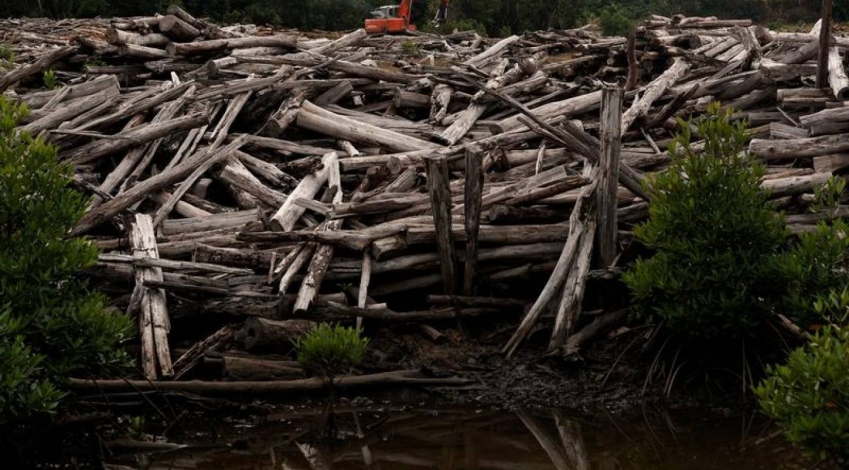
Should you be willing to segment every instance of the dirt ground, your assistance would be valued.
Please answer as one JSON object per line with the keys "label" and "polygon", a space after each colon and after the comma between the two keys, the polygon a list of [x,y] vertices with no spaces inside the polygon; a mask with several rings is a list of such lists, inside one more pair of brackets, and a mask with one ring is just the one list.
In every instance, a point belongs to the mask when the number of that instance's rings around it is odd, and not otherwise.
{"label": "dirt ground", "polygon": [[647,382],[646,377],[655,356],[631,349],[637,333],[628,333],[612,338],[604,338],[588,345],[580,356],[569,360],[545,355],[542,334],[533,338],[508,360],[501,352],[505,338],[485,339],[464,338],[457,330],[443,330],[446,340],[439,345],[413,332],[395,333],[387,330],[372,339],[364,368],[378,370],[409,368],[423,368],[436,374],[455,375],[476,380],[477,384],[466,388],[431,390],[437,400],[461,404],[495,405],[509,409],[528,408],[561,408],[587,414],[602,409],[612,412],[622,412],[643,406],[661,404],[687,406],[740,404],[744,397],[739,392],[710,390],[700,385],[671,387],[667,394],[667,381]]}

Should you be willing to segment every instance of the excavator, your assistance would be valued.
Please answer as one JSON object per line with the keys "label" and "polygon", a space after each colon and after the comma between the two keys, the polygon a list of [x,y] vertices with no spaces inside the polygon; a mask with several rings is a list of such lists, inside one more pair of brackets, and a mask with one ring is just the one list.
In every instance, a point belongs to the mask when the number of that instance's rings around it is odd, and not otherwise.
{"label": "excavator", "polygon": [[[382,6],[370,12],[372,18],[365,20],[365,28],[368,34],[397,34],[417,30],[416,25],[411,23],[412,9],[414,0],[401,0],[401,4]],[[441,24],[446,21],[448,5],[450,0],[441,0],[440,6],[434,19],[434,23]]]}

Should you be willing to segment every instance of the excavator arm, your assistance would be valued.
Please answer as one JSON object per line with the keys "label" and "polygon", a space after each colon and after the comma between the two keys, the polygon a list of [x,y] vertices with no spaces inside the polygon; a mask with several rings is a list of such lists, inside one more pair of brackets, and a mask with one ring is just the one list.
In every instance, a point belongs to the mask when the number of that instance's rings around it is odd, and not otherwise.
{"label": "excavator arm", "polygon": [[447,20],[449,0],[441,0],[440,6],[433,21],[435,24],[440,25],[444,24]]}

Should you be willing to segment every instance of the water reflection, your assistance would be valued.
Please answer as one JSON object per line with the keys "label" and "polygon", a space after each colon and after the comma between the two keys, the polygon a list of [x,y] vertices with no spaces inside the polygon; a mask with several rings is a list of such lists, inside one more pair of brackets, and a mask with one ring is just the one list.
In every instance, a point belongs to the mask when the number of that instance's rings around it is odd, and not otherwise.
{"label": "water reflection", "polygon": [[665,468],[679,470],[721,469],[726,470],[789,469],[810,468],[757,416],[723,416],[709,412],[643,413],[628,417],[614,417],[603,413],[593,419],[575,419],[560,411],[520,411],[515,413],[484,409],[397,410],[338,408],[330,420],[319,410],[297,410],[276,414],[256,423],[228,422],[193,424],[186,434],[185,446],[164,451],[115,457],[116,468],[181,469],[280,469],[284,470],[387,469],[600,470]]}

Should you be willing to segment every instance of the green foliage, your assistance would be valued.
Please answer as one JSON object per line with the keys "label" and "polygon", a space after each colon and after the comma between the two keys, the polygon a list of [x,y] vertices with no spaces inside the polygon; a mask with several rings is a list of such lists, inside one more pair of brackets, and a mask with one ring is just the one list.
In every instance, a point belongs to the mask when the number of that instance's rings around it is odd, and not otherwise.
{"label": "green foliage", "polygon": [[605,36],[626,36],[635,29],[635,25],[634,20],[621,8],[617,6],[609,6],[603,10],[599,16],[599,25],[602,31]]}
{"label": "green foliage", "polygon": [[42,370],[41,365],[45,356],[35,354],[24,342],[24,338],[19,333],[22,326],[22,320],[12,318],[10,311],[6,310],[0,316],[0,416],[19,416],[33,413],[54,411],[63,394],[57,390],[51,382],[38,380]]}
{"label": "green foliage", "polygon": [[13,51],[10,46],[4,44],[0,44],[0,60],[9,62],[13,61],[15,56]]}
{"label": "green foliage", "polygon": [[97,59],[89,59],[85,62],[84,66],[85,68],[92,67],[100,67],[108,65],[104,61]]}
{"label": "green foliage", "polygon": [[840,177],[832,177],[823,185],[819,185],[814,188],[814,201],[809,209],[813,212],[818,212],[823,210],[836,208],[840,203],[846,188],[846,180]]}
{"label": "green foliage", "polygon": [[[72,375],[102,372],[106,368],[128,364],[128,357],[117,347],[132,331],[131,319],[105,310],[103,297],[89,292],[79,272],[95,264],[98,254],[96,248],[84,239],[65,239],[67,233],[83,215],[88,200],[68,186],[72,170],[57,161],[55,148],[25,132],[17,132],[15,127],[26,114],[27,109],[0,97],[0,297],[5,303],[0,321],[0,347],[6,355],[15,355],[15,361],[0,361],[2,379],[27,377],[23,389],[9,391],[20,404],[0,411],[18,414],[24,409],[36,411],[50,408],[55,397],[50,385]],[[27,389],[36,390],[46,399],[43,406],[27,406]],[[8,369],[9,364],[19,364],[22,370]]]}
{"label": "green foliage", "polygon": [[769,291],[774,288],[771,278],[772,257],[784,241],[783,222],[767,203],[767,196],[760,183],[765,168],[745,155],[746,142],[745,123],[732,123],[730,110],[722,111],[716,102],[709,107],[708,114],[695,122],[699,135],[705,138],[704,150],[691,145],[690,123],[682,122],[683,131],[670,146],[672,161],[669,169],[652,177],[650,188],[652,198],[649,220],[635,229],[635,237],[655,252],[651,258],[638,260],[624,278],[632,293],[634,313],[645,319],[665,322],[671,330],[689,336],[708,339],[737,337],[758,327],[770,312]]}
{"label": "green foliage", "polygon": [[787,364],[768,368],[769,377],[755,389],[762,410],[771,417],[779,421],[788,440],[802,448],[816,459],[833,459],[845,465],[849,462],[849,359],[849,327],[827,326],[812,337],[808,345],[791,353]]}
{"label": "green foliage", "polygon": [[403,52],[408,55],[417,56],[422,53],[422,49],[419,43],[408,39],[401,42],[400,46]]}
{"label": "green foliage", "polygon": [[337,324],[333,325],[322,323],[307,335],[295,342],[298,363],[305,369],[326,379],[332,384],[333,377],[347,372],[361,363],[369,340],[361,337],[361,329],[344,327]]}
{"label": "green foliage", "polygon": [[14,67],[14,61],[15,55],[12,49],[8,45],[0,43],[0,71],[9,70]]}
{"label": "green foliage", "polygon": [[798,242],[782,253],[776,255],[776,271],[780,277],[775,284],[783,286],[783,298],[779,308],[790,318],[803,327],[823,322],[822,314],[816,310],[812,300],[820,296],[828,296],[830,291],[842,289],[847,283],[847,275],[849,267],[849,227],[842,221],[838,220],[831,226],[819,222],[814,231],[800,234]]}
{"label": "green foliage", "polygon": [[814,303],[814,309],[820,319],[827,323],[845,326],[849,323],[849,285],[840,290],[832,290],[826,295],[819,295],[817,299]]}
{"label": "green foliage", "polygon": [[43,77],[43,82],[45,86],[48,90],[55,90],[58,86],[58,81],[54,70],[51,69],[44,72]]}

